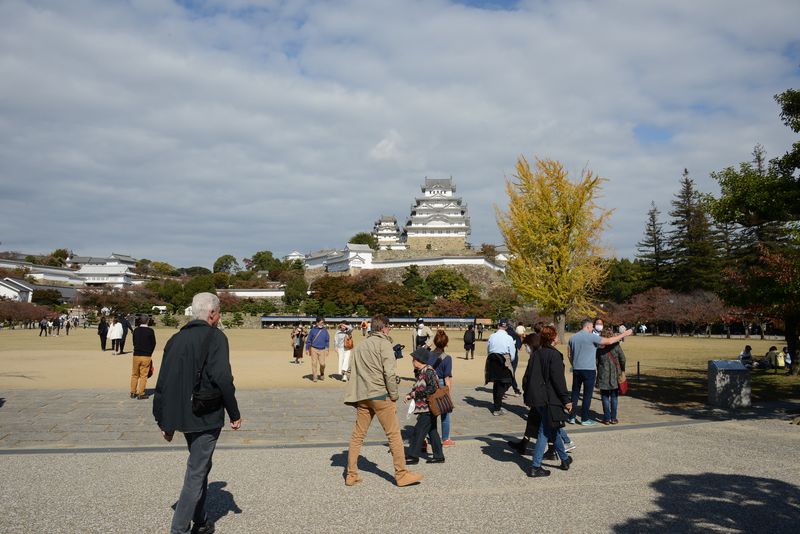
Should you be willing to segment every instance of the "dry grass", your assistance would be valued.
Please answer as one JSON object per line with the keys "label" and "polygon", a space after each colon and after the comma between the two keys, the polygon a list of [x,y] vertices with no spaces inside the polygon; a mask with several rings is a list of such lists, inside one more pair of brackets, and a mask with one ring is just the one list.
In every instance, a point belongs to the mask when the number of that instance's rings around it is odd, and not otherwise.
{"label": "dry grass", "polygon": [[[100,352],[98,337],[94,330],[76,329],[67,336],[38,338],[38,330],[0,331],[0,388],[83,389],[128,387],[131,355],[117,356]],[[772,340],[634,336],[624,342],[629,377],[634,378],[636,371],[636,362],[640,362],[642,380],[636,387],[637,395],[655,402],[681,404],[705,401],[706,394],[706,372],[708,359],[735,359],[746,343],[752,346],[754,355],[763,355],[771,345],[782,346],[782,341]],[[323,383],[313,384],[305,377],[310,374],[310,365],[307,361],[298,366],[292,364],[289,330],[231,329],[225,331],[230,341],[232,364],[238,387],[247,389],[273,387],[345,387],[339,380],[327,380]],[[450,352],[454,357],[454,384],[472,387],[483,384],[483,368],[486,342],[478,342],[475,360],[464,361],[462,346],[462,332],[450,331]],[[753,395],[759,399],[800,398],[800,379],[762,371],[753,373]],[[175,329],[157,328],[156,333],[158,343],[154,360],[156,367],[160,366],[161,352],[168,338],[175,333]],[[411,346],[411,330],[398,329],[393,332],[394,341]],[[402,376],[411,377],[411,362],[406,348],[406,358],[399,361],[398,368]],[[336,373],[337,358],[333,350],[328,359],[327,374]],[[126,350],[131,351],[132,341],[129,335]],[[521,378],[524,368],[524,362],[516,375]],[[357,333],[354,338],[357,345],[362,338]],[[152,378],[148,385],[152,387],[156,383]],[[560,349],[567,355],[563,344]]]}

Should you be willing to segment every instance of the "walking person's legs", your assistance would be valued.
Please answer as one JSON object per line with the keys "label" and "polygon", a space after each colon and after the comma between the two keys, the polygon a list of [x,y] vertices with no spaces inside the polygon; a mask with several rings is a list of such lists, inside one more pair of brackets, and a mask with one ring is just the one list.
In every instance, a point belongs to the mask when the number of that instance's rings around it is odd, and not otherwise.
{"label": "walking person's legs", "polygon": [[171,534],[189,534],[192,520],[199,525],[204,524],[207,520],[205,513],[205,503],[208,475],[212,466],[212,457],[221,429],[215,429],[207,431],[185,434],[189,455],[185,475],[184,484],[176,506],[170,531]]}
{"label": "walking person's legs", "polygon": [[348,450],[347,471],[345,483],[348,485],[353,485],[361,480],[358,474],[358,469],[357,464],[364,438],[368,430],[375,413],[365,401],[361,401],[356,404],[356,421],[352,432]]}
{"label": "walking person's legs", "polygon": [[601,400],[603,408],[603,423],[610,423],[612,419],[611,410],[611,390],[601,390]]}
{"label": "walking person's legs", "polygon": [[573,377],[571,393],[572,410],[570,413],[570,422],[575,423],[578,402],[581,386],[583,382],[583,376],[580,371],[574,369],[572,376]]}
{"label": "walking person's legs", "polygon": [[592,370],[585,370],[580,372],[582,372],[584,376],[583,383],[583,397],[581,409],[581,423],[590,421],[590,409],[594,387],[596,376],[596,371]]}
{"label": "walking person's legs", "polygon": [[615,389],[610,391],[610,410],[611,420],[613,424],[618,422],[617,416],[618,410],[618,398],[619,390]]}
{"label": "walking person's legs", "polygon": [[315,382],[318,380],[319,372],[319,350],[312,348],[310,348],[309,354],[311,362],[312,381]]}
{"label": "walking person's legs", "polygon": [[428,435],[432,449],[433,459],[438,460],[444,460],[443,446],[441,438],[438,431],[437,417],[433,416],[429,411],[427,415],[430,421]]}
{"label": "walking person's legs", "polygon": [[406,465],[404,448],[396,411],[396,403],[388,400],[380,401],[367,401],[372,406],[377,417],[388,439],[390,451],[392,455],[395,472],[395,479],[398,486],[405,486],[417,483],[422,479],[421,475],[408,471]]}

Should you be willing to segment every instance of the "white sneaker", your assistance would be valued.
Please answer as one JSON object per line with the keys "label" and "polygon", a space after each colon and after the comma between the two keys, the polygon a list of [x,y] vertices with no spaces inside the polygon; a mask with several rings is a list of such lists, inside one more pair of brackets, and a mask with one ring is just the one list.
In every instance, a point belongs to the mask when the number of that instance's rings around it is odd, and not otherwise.
{"label": "white sneaker", "polygon": [[576,444],[574,442],[564,443],[565,451],[568,452],[569,452],[575,449],[576,448]]}
{"label": "white sneaker", "polygon": [[348,380],[347,376],[345,375],[343,375],[342,380],[343,382],[347,382]]}

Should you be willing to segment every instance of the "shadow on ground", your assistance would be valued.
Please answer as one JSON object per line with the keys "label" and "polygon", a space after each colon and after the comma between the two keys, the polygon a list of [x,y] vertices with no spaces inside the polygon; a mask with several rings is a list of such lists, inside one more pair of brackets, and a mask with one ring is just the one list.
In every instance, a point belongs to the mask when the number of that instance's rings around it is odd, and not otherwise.
{"label": "shadow on ground", "polygon": [[0,407],[3,407],[5,403],[5,398],[1,398],[0,396]]}
{"label": "shadow on ground", "polygon": [[[228,483],[224,481],[216,481],[208,484],[206,500],[206,512],[209,521],[216,522],[230,512],[237,514],[243,513],[236,503],[234,498],[231,492],[223,489]],[[177,506],[177,502],[170,507],[174,510]]]}
{"label": "shadow on ground", "polygon": [[785,532],[796,531],[797,519],[800,515],[800,487],[778,480],[746,476],[706,473],[698,475],[668,475],[650,485],[658,492],[655,503],[659,508],[643,517],[631,519],[622,524],[612,527],[612,532],[623,533],[660,532],[692,532],[703,533],[711,531],[752,532]]}
{"label": "shadow on ground", "polygon": [[[476,398],[472,396],[464,396],[462,399],[466,404],[473,407],[482,408],[492,412],[493,409],[493,403],[489,400],[484,400]],[[524,419],[526,418],[528,411],[527,407],[510,404],[503,402],[502,407],[510,413],[512,413]]]}
{"label": "shadow on ground", "polygon": [[[366,459],[362,454],[358,460],[358,469],[361,471],[367,472],[375,474],[388,481],[394,484],[394,475],[380,469],[376,463]],[[346,469],[347,465],[348,451],[346,449],[340,453],[333,454],[331,457],[331,467],[342,467],[342,478],[346,478]],[[393,462],[390,456],[387,463],[391,464]]]}
{"label": "shadow on ground", "polygon": [[531,465],[531,460],[519,454],[508,446],[508,439],[516,439],[500,434],[492,433],[485,437],[475,437],[476,440],[485,443],[481,447],[481,452],[496,461],[515,463],[522,471],[526,471]]}
{"label": "shadow on ground", "polygon": [[734,410],[729,410],[707,405],[708,393],[707,374],[705,370],[691,369],[676,369],[682,376],[667,377],[663,376],[642,375],[640,379],[629,377],[629,387],[628,396],[651,403],[662,413],[693,419],[707,420],[760,419],[782,417],[799,407],[798,403],[788,400],[762,401],[757,394],[757,382],[753,381],[753,406],[749,408],[741,408]]}

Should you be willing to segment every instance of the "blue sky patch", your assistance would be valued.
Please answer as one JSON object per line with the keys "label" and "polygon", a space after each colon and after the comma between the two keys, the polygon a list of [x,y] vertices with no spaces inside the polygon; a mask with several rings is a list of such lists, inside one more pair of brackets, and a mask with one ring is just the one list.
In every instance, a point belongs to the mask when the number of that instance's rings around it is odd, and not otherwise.
{"label": "blue sky patch", "polygon": [[638,124],[634,129],[634,134],[638,142],[643,145],[664,144],[668,143],[672,138],[674,134],[670,129],[646,124]]}

